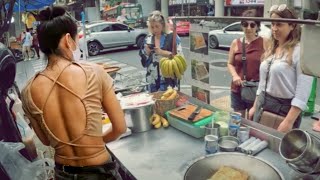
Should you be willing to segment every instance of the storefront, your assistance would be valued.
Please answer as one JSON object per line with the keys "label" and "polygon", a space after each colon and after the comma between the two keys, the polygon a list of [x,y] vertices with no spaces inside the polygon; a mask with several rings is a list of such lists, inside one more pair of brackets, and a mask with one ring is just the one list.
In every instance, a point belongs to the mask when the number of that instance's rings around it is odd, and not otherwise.
{"label": "storefront", "polygon": [[176,1],[170,0],[169,3],[169,16],[176,16],[174,15],[181,16],[206,16],[209,14],[207,13],[211,11],[214,9],[214,5],[208,2],[210,1],[206,0],[189,0],[188,3],[184,3],[186,2],[182,0],[174,0]]}
{"label": "storefront", "polygon": [[248,9],[255,9],[258,17],[263,17],[264,7],[264,0],[228,0],[226,1],[225,10],[225,16],[241,16],[243,11],[247,10]]}

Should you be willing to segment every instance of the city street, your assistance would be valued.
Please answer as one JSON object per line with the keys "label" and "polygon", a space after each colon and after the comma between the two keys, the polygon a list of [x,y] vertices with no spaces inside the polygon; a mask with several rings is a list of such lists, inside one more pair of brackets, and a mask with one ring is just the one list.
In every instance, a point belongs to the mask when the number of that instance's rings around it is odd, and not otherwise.
{"label": "city street", "polygon": [[[229,90],[231,79],[231,77],[227,71],[226,65],[227,65],[228,52],[229,48],[220,48],[218,49],[209,49],[209,55],[212,61],[210,64],[210,79],[211,91],[212,95],[211,99],[215,99],[219,97],[224,96],[229,94]],[[139,50],[136,48],[130,48],[124,47],[104,50],[100,55],[88,57],[88,61],[93,62],[108,62],[121,67],[120,73],[121,72],[125,73],[124,74],[141,72],[142,75],[145,71],[140,62],[140,58],[138,54]],[[181,89],[186,93],[191,95],[190,86],[187,79],[191,79],[191,72],[189,68],[185,74],[183,79],[181,82]],[[184,56],[186,57],[187,61],[190,61],[189,56],[189,38],[190,37],[186,36],[181,37]],[[36,72],[44,68],[46,63],[42,60],[33,60],[31,61],[34,71]],[[320,105],[320,96],[318,92],[317,95],[316,104]],[[19,86],[23,86],[24,82],[17,80]],[[318,80],[317,86],[320,87],[320,83]],[[187,63],[190,65],[190,62]]]}
{"label": "city street", "polygon": [[[226,67],[227,63],[228,49],[224,48],[225,49],[210,49],[209,52],[212,61],[210,64],[210,84],[211,100],[219,100],[218,107],[221,109],[230,109],[230,87],[231,77],[228,72]],[[113,65],[121,67],[121,70],[117,72],[127,76],[117,76],[118,79],[125,79],[129,81],[136,78],[144,79],[145,70],[140,63],[140,59],[137,48],[133,48],[121,47],[122,48],[111,49],[103,51],[100,55],[87,58],[89,62],[106,62]],[[42,70],[46,64],[46,60],[32,60],[30,61],[22,61],[17,64],[17,70],[16,81],[20,89],[26,84],[27,80],[31,78],[36,72]],[[188,68],[181,82],[181,91],[186,94],[191,95],[191,87],[188,81],[191,77],[191,72],[189,68]],[[188,62],[190,67],[189,50],[189,37],[182,37],[182,42],[183,52]],[[308,130],[310,130],[313,122],[310,117],[305,117],[306,122],[301,124],[301,128]],[[316,104],[315,108],[317,113],[319,110],[320,98],[319,91],[317,93]],[[320,84],[318,80],[318,87],[320,87]]]}

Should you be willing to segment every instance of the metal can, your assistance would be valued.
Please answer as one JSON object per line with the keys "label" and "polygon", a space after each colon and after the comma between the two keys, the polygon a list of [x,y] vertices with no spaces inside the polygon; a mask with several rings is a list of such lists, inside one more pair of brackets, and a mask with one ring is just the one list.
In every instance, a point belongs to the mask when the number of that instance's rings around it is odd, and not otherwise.
{"label": "metal can", "polygon": [[229,136],[232,136],[237,137],[238,132],[239,128],[239,126],[235,125],[229,125],[229,134],[228,132]]}
{"label": "metal can", "polygon": [[238,138],[242,144],[244,142],[248,139],[249,139],[250,132],[250,128],[248,127],[240,127],[237,133]]}
{"label": "metal can", "polygon": [[240,128],[241,122],[241,113],[233,112],[231,113],[230,114],[230,118],[229,125],[235,126],[239,126]]}
{"label": "metal can", "polygon": [[204,139],[205,139],[205,150],[207,154],[212,154],[217,152],[218,150],[218,136],[210,135],[206,135]]}

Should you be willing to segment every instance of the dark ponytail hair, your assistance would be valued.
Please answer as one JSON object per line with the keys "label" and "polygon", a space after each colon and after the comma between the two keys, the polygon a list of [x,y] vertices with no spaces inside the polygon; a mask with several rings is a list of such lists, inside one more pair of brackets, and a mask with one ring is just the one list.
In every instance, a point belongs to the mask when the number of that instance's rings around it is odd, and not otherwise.
{"label": "dark ponytail hair", "polygon": [[63,7],[59,6],[54,6],[52,7],[48,7],[41,11],[39,14],[40,25],[37,28],[37,32],[38,36],[39,44],[41,51],[47,55],[54,54],[59,54],[58,46],[60,41],[61,37],[68,33],[69,33],[74,40],[75,40],[77,33],[77,26],[76,21],[73,17],[69,15]]}

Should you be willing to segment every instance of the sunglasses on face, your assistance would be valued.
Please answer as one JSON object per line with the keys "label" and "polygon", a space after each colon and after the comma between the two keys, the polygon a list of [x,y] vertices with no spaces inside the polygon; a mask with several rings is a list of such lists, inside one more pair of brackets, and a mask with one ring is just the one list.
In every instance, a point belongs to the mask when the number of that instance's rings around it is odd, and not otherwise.
{"label": "sunglasses on face", "polygon": [[248,28],[246,27],[250,26],[250,28],[255,28],[257,24],[255,23],[241,22],[241,24],[244,28]]}

